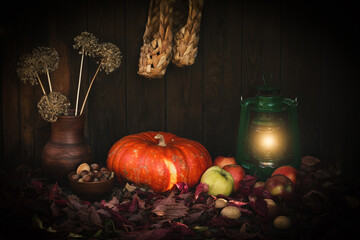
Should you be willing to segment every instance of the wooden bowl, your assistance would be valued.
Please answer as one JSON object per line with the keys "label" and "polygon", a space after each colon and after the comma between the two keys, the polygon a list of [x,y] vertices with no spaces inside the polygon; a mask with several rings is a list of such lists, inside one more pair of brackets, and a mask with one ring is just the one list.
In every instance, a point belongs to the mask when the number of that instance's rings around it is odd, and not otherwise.
{"label": "wooden bowl", "polygon": [[79,197],[84,200],[93,201],[98,201],[103,199],[106,198],[111,191],[113,186],[114,180],[114,172],[111,172],[111,174],[108,180],[100,182],[79,182],[71,179],[71,175],[75,173],[76,172],[72,172],[68,174],[68,178],[70,187],[74,194],[75,194]]}

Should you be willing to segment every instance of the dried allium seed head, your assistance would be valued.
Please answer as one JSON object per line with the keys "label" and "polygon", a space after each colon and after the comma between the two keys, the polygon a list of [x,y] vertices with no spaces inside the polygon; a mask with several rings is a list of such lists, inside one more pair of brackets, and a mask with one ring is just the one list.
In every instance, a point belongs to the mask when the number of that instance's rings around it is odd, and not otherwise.
{"label": "dried allium seed head", "polygon": [[17,72],[18,76],[23,83],[29,83],[33,85],[34,85],[38,84],[37,73],[36,64],[37,64],[35,59],[33,55],[31,54],[28,54],[21,56],[17,65]]}
{"label": "dried allium seed head", "polygon": [[53,48],[47,47],[38,47],[33,50],[33,57],[35,58],[36,64],[36,70],[39,72],[45,73],[48,71],[50,72],[55,70],[58,68],[59,58],[58,52]]}
{"label": "dried allium seed head", "polygon": [[79,35],[75,37],[74,38],[75,44],[73,45],[74,49],[79,49],[79,54],[84,54],[87,56],[94,57],[98,47],[98,39],[92,34],[85,31],[86,32],[83,32]]}
{"label": "dried allium seed head", "polygon": [[68,110],[70,106],[70,104],[66,96],[58,92],[52,92],[48,95],[43,95],[39,102],[38,103],[38,110],[43,119],[49,122],[54,122],[56,121],[58,116],[62,114],[67,115],[68,115]]}
{"label": "dried allium seed head", "polygon": [[114,71],[118,68],[120,67],[122,57],[119,49],[115,44],[111,43],[103,43],[101,44],[100,44],[98,49],[97,54],[101,59],[101,70],[103,70],[108,74]]}

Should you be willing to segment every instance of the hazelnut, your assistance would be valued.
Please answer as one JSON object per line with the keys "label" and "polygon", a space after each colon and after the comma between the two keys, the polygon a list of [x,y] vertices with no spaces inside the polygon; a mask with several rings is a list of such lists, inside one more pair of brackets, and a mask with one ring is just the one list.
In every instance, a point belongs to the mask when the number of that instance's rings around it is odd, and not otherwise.
{"label": "hazelnut", "polygon": [[107,177],[106,179],[103,175],[100,179],[99,177],[99,181],[102,182],[107,181]]}
{"label": "hazelnut", "polygon": [[70,179],[74,181],[79,181],[77,180],[81,177],[80,176],[74,173],[74,175],[73,173],[70,177]]}
{"label": "hazelnut", "polygon": [[107,168],[105,167],[101,167],[100,170],[101,172],[106,171],[107,171]]}
{"label": "hazelnut", "polygon": [[81,171],[79,175],[82,177],[84,177],[84,176],[89,174],[89,171],[85,170],[84,170],[82,171]]}
{"label": "hazelnut", "polygon": [[100,167],[98,163],[94,163],[90,165],[91,170],[99,170]]}
{"label": "hazelnut", "polygon": [[267,215],[272,219],[276,217],[276,216],[280,214],[280,207],[278,207],[276,203],[275,204],[274,200],[270,199],[263,199],[266,201],[268,210]]}
{"label": "hazelnut", "polygon": [[94,173],[94,177],[97,178],[101,178],[103,176],[102,172],[96,171]]}
{"label": "hazelnut", "polygon": [[103,176],[105,179],[105,180],[109,179],[110,175],[111,174],[105,173],[104,172]]}
{"label": "hazelnut", "polygon": [[219,198],[215,201],[214,206],[216,208],[223,208],[227,206],[228,202],[226,199],[222,198]]}
{"label": "hazelnut", "polygon": [[93,179],[94,178],[90,175],[84,175],[82,179],[83,179],[84,182],[91,182]]}
{"label": "hazelnut", "polygon": [[290,228],[292,225],[291,219],[289,217],[285,216],[279,216],[275,218],[273,222],[273,226],[278,229],[282,230],[286,230]]}
{"label": "hazelnut", "polygon": [[76,171],[76,174],[80,175],[80,174],[83,170],[87,170],[89,173],[90,169],[90,167],[87,163],[83,163],[79,165]]}
{"label": "hazelnut", "polygon": [[80,182],[84,182],[84,180],[85,179],[81,178],[77,181]]}
{"label": "hazelnut", "polygon": [[99,182],[100,180],[98,178],[94,178],[93,182]]}
{"label": "hazelnut", "polygon": [[223,208],[220,213],[221,216],[224,216],[231,219],[239,219],[241,216],[241,212],[239,208],[234,206],[228,206],[224,208]]}

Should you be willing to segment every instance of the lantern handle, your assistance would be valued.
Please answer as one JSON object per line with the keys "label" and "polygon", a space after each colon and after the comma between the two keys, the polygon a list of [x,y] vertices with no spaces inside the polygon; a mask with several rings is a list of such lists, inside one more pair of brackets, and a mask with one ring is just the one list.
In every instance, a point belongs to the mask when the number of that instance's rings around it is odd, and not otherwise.
{"label": "lantern handle", "polygon": [[265,78],[265,74],[269,75],[270,77],[270,81],[272,82],[273,81],[273,77],[272,72],[263,72],[262,77],[262,78],[264,85],[268,85],[268,83]]}
{"label": "lantern handle", "polygon": [[290,98],[285,98],[283,99],[283,103],[288,106],[289,110],[289,116],[290,122],[289,126],[292,133],[292,141],[294,145],[293,152],[293,156],[296,168],[300,167],[300,140],[299,141],[300,136],[299,129],[298,118],[296,108],[298,104],[298,101],[296,96],[295,100],[289,99]]}

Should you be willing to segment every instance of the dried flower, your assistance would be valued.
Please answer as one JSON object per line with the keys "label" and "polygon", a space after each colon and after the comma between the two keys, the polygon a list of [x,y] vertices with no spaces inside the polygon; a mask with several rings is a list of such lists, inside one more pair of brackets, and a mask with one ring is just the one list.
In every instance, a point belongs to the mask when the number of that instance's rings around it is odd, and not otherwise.
{"label": "dried flower", "polygon": [[37,62],[33,55],[31,54],[27,54],[20,57],[19,63],[18,61],[17,73],[20,79],[23,83],[30,83],[30,84],[34,85],[38,84],[37,67]]}
{"label": "dried flower", "polygon": [[115,44],[111,43],[103,43],[99,45],[97,53],[97,54],[101,59],[100,66],[101,64],[101,70],[103,70],[108,74],[120,67],[121,61],[121,57],[122,59],[121,53],[119,49]]}
{"label": "dried flower", "polygon": [[59,60],[59,56],[57,52],[54,48],[46,47],[38,47],[33,50],[33,58],[34,58],[36,62],[36,66],[35,66],[37,71],[42,73],[46,73],[49,71],[53,71],[57,69],[58,67]]}
{"label": "dried flower", "polygon": [[43,119],[49,122],[55,122],[60,114],[68,115],[68,110],[70,106],[70,104],[66,96],[58,92],[52,92],[48,95],[43,95],[39,102],[38,103],[37,107],[39,112]]}
{"label": "dried flower", "polygon": [[74,38],[75,44],[73,45],[74,49],[80,49],[79,54],[84,54],[87,56],[94,57],[98,47],[98,39],[92,34],[85,31],[86,32],[83,32],[79,35],[75,37]]}

